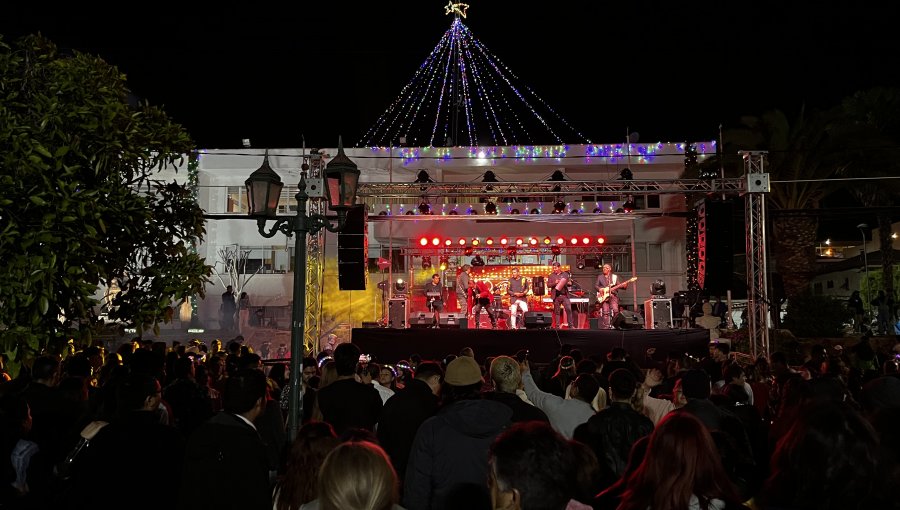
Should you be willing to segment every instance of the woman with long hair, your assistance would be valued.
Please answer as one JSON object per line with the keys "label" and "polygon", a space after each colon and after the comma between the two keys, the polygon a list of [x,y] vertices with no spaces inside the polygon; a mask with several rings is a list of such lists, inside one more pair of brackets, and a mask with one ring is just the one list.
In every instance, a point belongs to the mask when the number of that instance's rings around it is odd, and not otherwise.
{"label": "woman with long hair", "polygon": [[677,411],[669,414],[659,422],[650,437],[644,460],[628,480],[618,510],[720,510],[743,507],[736,489],[725,472],[713,439],[703,424],[692,415]]}
{"label": "woman with long hair", "polygon": [[398,510],[398,479],[387,455],[378,445],[367,441],[342,443],[329,453],[321,467],[318,478],[318,499],[301,507],[301,510]]}
{"label": "woman with long hair", "polygon": [[296,438],[290,448],[287,464],[285,477],[276,487],[274,495],[275,510],[297,510],[302,505],[317,498],[317,482],[319,471],[326,457],[340,442],[331,426],[324,422],[310,422],[301,427]]}

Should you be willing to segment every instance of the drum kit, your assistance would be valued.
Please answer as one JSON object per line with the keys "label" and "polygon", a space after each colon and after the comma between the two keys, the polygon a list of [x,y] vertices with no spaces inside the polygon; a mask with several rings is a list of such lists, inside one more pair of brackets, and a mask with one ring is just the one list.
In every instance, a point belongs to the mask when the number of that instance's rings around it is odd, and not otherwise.
{"label": "drum kit", "polygon": [[[542,275],[531,278],[526,277],[528,289],[526,295],[526,300],[530,310],[552,310],[552,298],[546,294],[545,279]],[[505,280],[496,283],[489,280],[485,280],[493,295],[492,306],[494,310],[507,309],[511,306],[511,297],[508,293],[509,281]],[[572,280],[569,286],[569,295],[573,302],[588,302],[590,294],[583,289],[577,281]]]}

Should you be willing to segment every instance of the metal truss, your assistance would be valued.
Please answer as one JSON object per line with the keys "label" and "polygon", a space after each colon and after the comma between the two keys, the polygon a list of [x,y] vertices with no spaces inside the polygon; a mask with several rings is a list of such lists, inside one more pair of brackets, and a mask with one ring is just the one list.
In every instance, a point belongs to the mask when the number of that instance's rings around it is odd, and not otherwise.
{"label": "metal truss", "polygon": [[[768,320],[769,311],[767,289],[768,291],[766,256],[766,196],[764,192],[747,192],[745,196],[746,250],[748,301],[747,315],[749,324],[750,342],[750,354],[755,358],[760,355],[768,356],[770,352]],[[763,151],[740,152],[743,158],[745,174],[765,174],[767,153]]]}
{"label": "metal truss", "polygon": [[[325,229],[320,229],[316,232],[308,234],[306,253],[306,285],[305,314],[304,344],[305,350],[314,350],[318,348],[321,331],[322,303],[322,290],[324,281],[325,243]],[[308,178],[318,178],[322,176],[323,162],[322,156],[314,148],[309,155],[304,155],[303,163],[309,165]],[[309,203],[309,215],[319,214],[324,216],[327,212],[327,205],[323,199],[311,199]]]}
{"label": "metal truss", "polygon": [[487,183],[467,182],[401,183],[384,183],[362,182],[358,184],[357,195],[368,203],[387,203],[400,199],[418,199],[424,197],[438,197],[446,199],[496,197],[535,198],[535,200],[576,195],[634,195],[708,193],[740,194],[746,191],[746,178],[728,178],[708,180],[688,179],[654,180],[571,181],[511,182]]}
{"label": "metal truss", "polygon": [[[601,246],[557,246],[560,254],[588,256],[599,255],[631,255],[631,246],[626,244],[605,244]],[[516,255],[548,255],[553,254],[553,247],[546,245],[536,247],[524,246],[508,248],[488,247],[471,247],[471,255],[480,255],[486,257],[503,257],[509,254],[509,249],[515,249]],[[454,257],[466,254],[466,248],[460,247],[438,248],[416,247],[400,248],[401,256],[443,256]]]}

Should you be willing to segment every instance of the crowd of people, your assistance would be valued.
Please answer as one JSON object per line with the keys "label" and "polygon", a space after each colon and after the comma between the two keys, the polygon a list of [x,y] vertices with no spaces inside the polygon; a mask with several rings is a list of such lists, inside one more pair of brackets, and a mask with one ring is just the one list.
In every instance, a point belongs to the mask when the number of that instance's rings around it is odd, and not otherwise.
{"label": "crowd of people", "polygon": [[134,341],[109,354],[101,347],[89,346],[66,357],[40,356],[15,377],[0,384],[2,482],[0,508],[225,508],[295,510],[556,509],[871,509],[900,507],[892,491],[900,482],[900,358],[879,353],[864,340],[857,348],[836,350],[817,345],[800,361],[778,352],[747,365],[736,364],[727,343],[711,342],[708,353],[659,353],[650,348],[643,359],[630,359],[622,348],[589,356],[565,344],[553,360],[531,360],[527,351],[478,360],[472,347],[438,360],[380,360],[362,355],[352,342],[304,359],[300,380],[302,425],[291,442],[285,426],[291,395],[284,363],[265,365],[259,355],[237,341],[206,345],[196,339],[185,345]]}

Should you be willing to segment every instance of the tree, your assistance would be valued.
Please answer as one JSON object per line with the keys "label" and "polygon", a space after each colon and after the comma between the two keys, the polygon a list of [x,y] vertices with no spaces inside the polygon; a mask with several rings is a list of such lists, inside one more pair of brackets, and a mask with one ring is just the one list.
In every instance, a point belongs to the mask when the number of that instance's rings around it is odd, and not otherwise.
{"label": "tree", "polygon": [[190,248],[206,234],[202,212],[187,185],[163,179],[161,172],[175,168],[194,147],[184,129],[170,120],[162,110],[143,102],[132,104],[123,74],[97,57],[81,53],[62,55],[51,42],[38,35],[25,37],[10,47],[0,38],[0,217],[0,259],[5,264],[0,279],[0,348],[58,351],[68,337],[88,341],[97,322],[94,310],[97,290],[115,282],[121,291],[112,298],[110,316],[143,330],[173,318],[173,303],[195,294],[201,295],[211,269]]}

